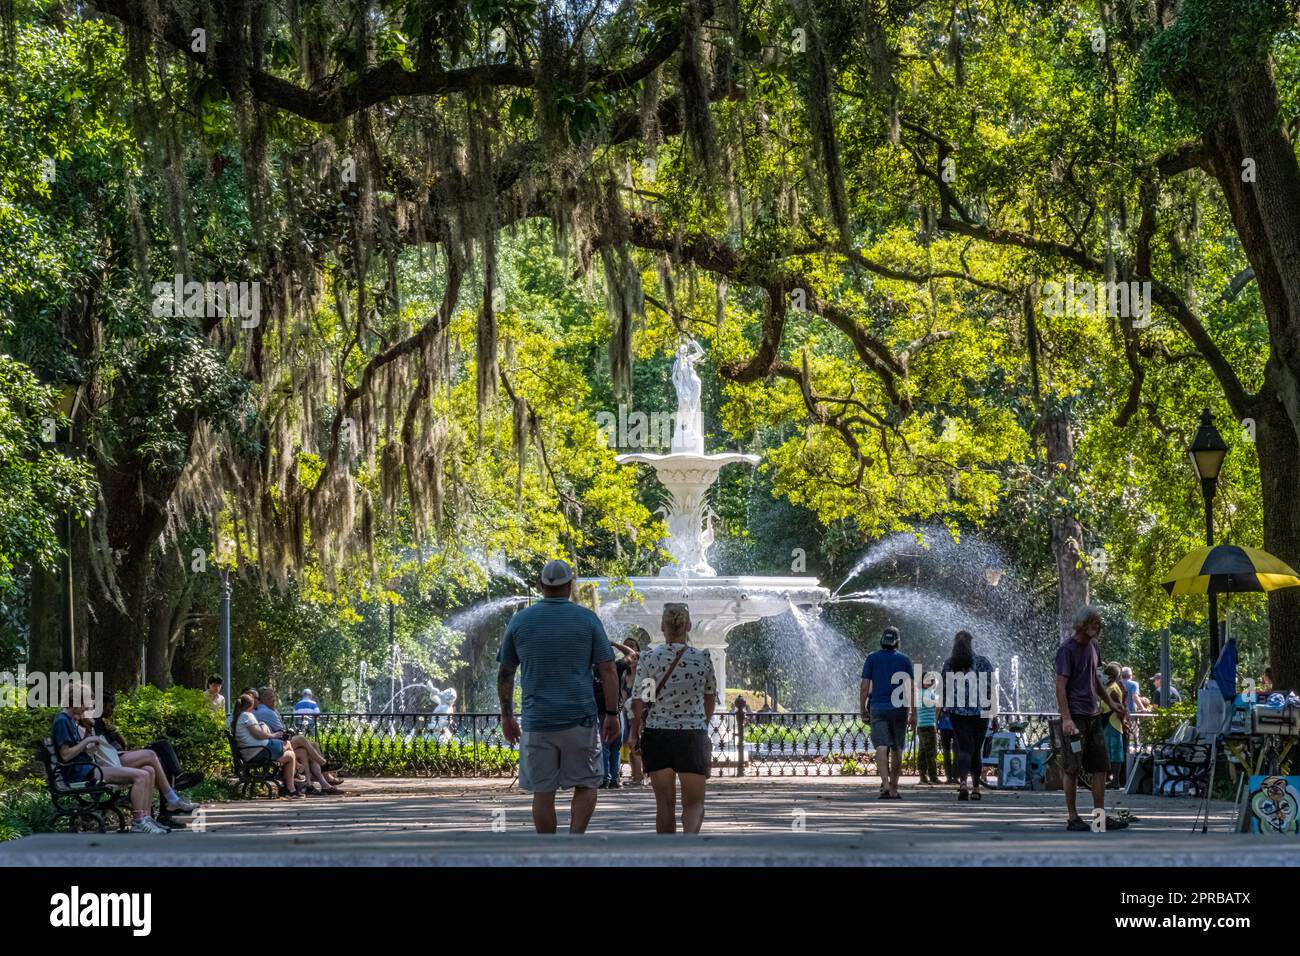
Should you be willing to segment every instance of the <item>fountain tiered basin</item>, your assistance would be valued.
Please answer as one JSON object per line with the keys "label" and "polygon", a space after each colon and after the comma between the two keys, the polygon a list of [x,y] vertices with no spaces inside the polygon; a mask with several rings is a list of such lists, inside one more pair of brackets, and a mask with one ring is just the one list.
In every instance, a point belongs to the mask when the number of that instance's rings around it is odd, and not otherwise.
{"label": "fountain tiered basin", "polygon": [[707,496],[721,469],[729,464],[757,465],[759,456],[736,452],[705,454],[698,382],[691,367],[699,349],[683,345],[673,375],[679,402],[670,454],[640,452],[618,455],[619,464],[644,464],[652,467],[668,494],[662,514],[669,531],[661,546],[674,558],[654,576],[584,579],[580,584],[594,586],[598,611],[608,627],[617,630],[633,626],[643,629],[654,643],[662,640],[660,622],[665,603],[686,602],[693,620],[691,644],[708,649],[716,670],[719,689],[726,689],[726,638],[736,626],[800,609],[813,611],[831,595],[814,577],[719,576],[709,563],[708,552],[714,538]]}
{"label": "fountain tiered basin", "polygon": [[693,624],[691,638],[692,645],[709,649],[720,689],[726,687],[726,642],[728,633],[737,626],[790,612],[792,608],[814,609],[829,597],[829,592],[813,577],[724,576],[675,578],[659,576],[627,578],[615,581],[607,578],[587,579],[583,582],[595,585],[600,614],[607,627],[641,627],[655,643],[663,641],[660,625],[664,604],[681,601],[689,606]]}

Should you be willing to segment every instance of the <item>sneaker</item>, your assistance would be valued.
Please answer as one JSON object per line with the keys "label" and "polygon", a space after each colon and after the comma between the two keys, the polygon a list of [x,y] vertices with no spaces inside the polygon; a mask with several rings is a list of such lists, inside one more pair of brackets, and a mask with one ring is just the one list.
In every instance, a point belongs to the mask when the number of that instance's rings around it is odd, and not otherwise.
{"label": "sneaker", "polygon": [[609,789],[621,789],[622,787],[621,781],[617,779],[609,781]]}
{"label": "sneaker", "polygon": [[185,821],[180,820],[164,811],[155,819],[159,824],[169,830],[185,829],[189,824]]}
{"label": "sneaker", "polygon": [[129,832],[133,833],[164,834],[170,832],[168,829],[162,826],[150,816],[146,816],[134,822]]}
{"label": "sneaker", "polygon": [[285,799],[304,799],[304,795],[302,791],[295,789],[296,790],[284,792],[282,795]]}
{"label": "sneaker", "polygon": [[1067,830],[1075,832],[1088,832],[1092,829],[1081,817],[1072,817],[1067,824]]}
{"label": "sneaker", "polygon": [[1122,830],[1127,828],[1129,824],[1129,820],[1114,817],[1106,816],[1106,830]]}
{"label": "sneaker", "polygon": [[198,805],[181,798],[174,804],[169,804],[165,807],[165,811],[170,814],[188,814],[198,809]]}

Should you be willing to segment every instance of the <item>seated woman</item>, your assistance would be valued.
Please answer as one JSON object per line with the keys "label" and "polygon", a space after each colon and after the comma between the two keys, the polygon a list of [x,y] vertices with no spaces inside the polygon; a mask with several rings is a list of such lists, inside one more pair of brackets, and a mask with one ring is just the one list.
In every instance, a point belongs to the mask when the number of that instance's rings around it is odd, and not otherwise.
{"label": "seated woman", "polygon": [[[51,736],[57,758],[64,765],[63,774],[69,784],[84,781],[93,777],[93,768],[98,762],[103,780],[108,783],[124,784],[130,787],[133,821],[131,833],[162,834],[170,831],[151,816],[153,790],[157,789],[162,796],[164,811],[183,812],[182,807],[195,808],[180,799],[167,782],[152,751],[137,751],[129,764],[125,754],[119,754],[120,765],[104,760],[96,760],[96,754],[110,745],[103,736],[83,734],[81,722],[92,703],[90,690],[85,684],[69,684],[63,690],[63,708],[55,717],[51,731]],[[148,754],[151,759],[139,755]]]}
{"label": "seated woman", "polygon": [[269,750],[269,758],[282,767],[283,777],[282,793],[289,798],[302,798],[305,792],[297,788],[295,780],[297,767],[294,749],[288,747],[254,716],[253,711],[256,703],[252,695],[242,694],[235,703],[232,716],[233,733],[242,758],[248,760],[256,758],[261,750]]}
{"label": "seated woman", "polygon": [[275,709],[277,698],[274,690],[269,687],[264,687],[257,690],[258,703],[253,712],[254,716],[270,730],[279,739],[286,741],[294,751],[299,772],[317,784],[318,792],[325,794],[338,794],[343,792],[336,785],[341,782],[338,777],[325,772],[325,758],[313,741],[301,734],[292,733],[287,730],[280,715]]}

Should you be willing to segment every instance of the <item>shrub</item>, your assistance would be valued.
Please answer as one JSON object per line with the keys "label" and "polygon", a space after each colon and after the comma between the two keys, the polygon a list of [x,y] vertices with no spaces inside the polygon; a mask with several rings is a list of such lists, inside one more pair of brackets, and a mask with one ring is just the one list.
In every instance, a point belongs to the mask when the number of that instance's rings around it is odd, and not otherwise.
{"label": "shrub", "polygon": [[317,742],[328,759],[338,762],[347,772],[364,776],[461,776],[492,775],[509,776],[516,772],[519,755],[512,748],[494,745],[465,743],[456,740],[440,743],[436,738],[371,736],[357,737],[341,732],[320,734]]}
{"label": "shrub", "polygon": [[1144,741],[1153,743],[1165,741],[1172,737],[1179,725],[1185,721],[1196,721],[1196,705],[1194,701],[1184,701],[1165,708],[1155,708],[1153,712],[1154,716],[1144,719],[1141,724]]}
{"label": "shrub", "polygon": [[828,744],[845,744],[866,736],[869,732],[869,726],[859,719],[848,721],[813,721],[799,725],[787,723],[745,723],[745,739],[748,743],[774,745],[816,744],[820,742]]}
{"label": "shrub", "polygon": [[30,708],[22,707],[0,707],[0,773],[3,777],[3,782],[11,786],[18,784],[43,783],[44,773],[36,753],[35,744],[48,736],[56,710],[52,708]]}
{"label": "shrub", "polygon": [[[162,736],[170,739],[186,769],[200,772],[207,776],[220,774],[228,767],[229,755],[223,732],[222,716],[210,708],[202,691],[176,687],[163,690],[150,685],[119,695],[113,722],[132,747],[143,747]],[[36,755],[35,744],[49,735],[56,709],[24,707],[0,707],[0,773],[8,784],[43,782],[43,771]]]}
{"label": "shrub", "polygon": [[132,747],[143,747],[162,736],[170,740],[186,770],[199,772],[207,776],[215,776],[229,770],[229,748],[224,733],[224,715],[212,708],[201,690],[173,686],[165,690],[147,685],[118,697],[115,721],[120,732]]}
{"label": "shrub", "polygon": [[44,790],[22,787],[0,793],[0,842],[17,839],[35,832],[50,832],[56,829],[53,804]]}

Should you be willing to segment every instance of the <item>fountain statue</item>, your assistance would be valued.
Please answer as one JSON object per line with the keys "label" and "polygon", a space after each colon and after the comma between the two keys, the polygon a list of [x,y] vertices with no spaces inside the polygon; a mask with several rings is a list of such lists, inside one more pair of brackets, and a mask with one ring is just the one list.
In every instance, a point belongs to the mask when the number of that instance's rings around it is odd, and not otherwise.
{"label": "fountain statue", "polygon": [[619,463],[651,465],[668,494],[666,507],[660,510],[669,533],[661,544],[674,560],[660,569],[657,577],[636,577],[618,582],[607,579],[587,579],[595,587],[601,615],[609,624],[640,626],[654,640],[659,639],[663,605],[679,601],[689,604],[693,625],[691,642],[710,651],[720,688],[726,688],[725,653],[727,633],[740,624],[778,615],[796,608],[817,608],[830,594],[813,577],[719,577],[707,558],[715,536],[706,495],[723,467],[732,463],[758,464],[758,456],[734,452],[705,454],[700,380],[693,366],[705,355],[699,344],[687,336],[678,347],[671,377],[679,401],[670,454],[634,453],[616,456]]}
{"label": "fountain statue", "polygon": [[678,406],[673,437],[670,451],[688,454],[703,455],[704,447],[701,390],[701,382],[693,367],[705,353],[694,339],[686,336],[678,348],[672,372],[672,380],[678,396]]}

